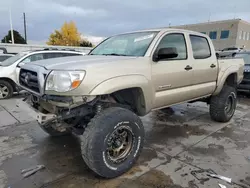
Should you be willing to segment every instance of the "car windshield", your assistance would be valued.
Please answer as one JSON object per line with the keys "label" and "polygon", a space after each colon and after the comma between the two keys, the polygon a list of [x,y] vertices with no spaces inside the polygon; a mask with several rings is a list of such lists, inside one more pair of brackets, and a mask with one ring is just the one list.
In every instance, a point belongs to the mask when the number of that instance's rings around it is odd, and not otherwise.
{"label": "car windshield", "polygon": [[107,39],[100,44],[94,49],[93,49],[89,55],[103,55],[124,56],[144,56],[149,46],[154,38],[158,32],[138,32],[136,33],[132,33],[119,35],[111,37]]}
{"label": "car windshield", "polygon": [[245,63],[246,64],[250,65],[250,54],[246,53],[241,53],[243,54],[236,54],[235,57],[238,58],[243,58]]}
{"label": "car windshield", "polygon": [[28,53],[24,53],[22,52],[18,54],[7,59],[0,63],[0,66],[9,66],[16,62],[16,61],[26,55]]}
{"label": "car windshield", "polygon": [[0,62],[1,62],[11,57],[10,55],[0,55]]}

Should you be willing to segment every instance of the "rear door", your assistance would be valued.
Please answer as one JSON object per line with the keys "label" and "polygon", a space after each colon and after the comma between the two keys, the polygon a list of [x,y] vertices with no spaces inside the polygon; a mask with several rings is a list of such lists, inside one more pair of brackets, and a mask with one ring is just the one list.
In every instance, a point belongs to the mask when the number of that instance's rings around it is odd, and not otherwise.
{"label": "rear door", "polygon": [[192,94],[192,98],[195,98],[208,95],[212,93],[215,90],[218,73],[218,64],[217,59],[215,53],[211,53],[215,51],[214,50],[212,42],[207,39],[206,37],[195,35],[189,35],[190,41],[192,48],[192,56],[189,58],[192,58],[193,65],[192,90],[193,90]]}
{"label": "rear door", "polygon": [[191,95],[189,87],[191,85],[192,75],[192,62],[189,58],[188,51],[189,47],[186,42],[186,37],[184,33],[180,32],[174,33],[168,33],[162,36],[154,52],[155,53],[162,48],[176,48],[178,55],[176,58],[163,59],[156,62],[152,61],[152,80],[155,92],[154,108],[158,108],[171,105],[177,103],[185,101],[190,99]]}

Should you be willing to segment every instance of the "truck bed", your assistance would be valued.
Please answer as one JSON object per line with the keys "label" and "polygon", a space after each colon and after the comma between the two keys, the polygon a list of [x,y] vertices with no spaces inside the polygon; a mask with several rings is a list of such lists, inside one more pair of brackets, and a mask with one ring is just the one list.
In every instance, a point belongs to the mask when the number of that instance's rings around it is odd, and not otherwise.
{"label": "truck bed", "polygon": [[218,59],[219,71],[218,80],[221,80],[225,71],[230,69],[235,70],[239,71],[238,72],[239,77],[237,77],[237,81],[238,85],[242,80],[243,78],[244,66],[245,62],[244,61],[242,58],[227,58],[223,59]]}

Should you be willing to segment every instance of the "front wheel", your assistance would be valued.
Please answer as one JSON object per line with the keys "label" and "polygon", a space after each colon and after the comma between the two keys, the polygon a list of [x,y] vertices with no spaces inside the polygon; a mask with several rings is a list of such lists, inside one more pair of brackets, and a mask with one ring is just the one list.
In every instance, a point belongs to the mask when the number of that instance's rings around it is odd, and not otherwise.
{"label": "front wheel", "polygon": [[237,102],[237,95],[236,88],[226,85],[225,85],[222,90],[218,95],[212,97],[210,101],[210,115],[213,120],[219,122],[228,122],[233,116],[236,108]]}
{"label": "front wheel", "polygon": [[134,164],[139,156],[143,146],[144,140],[144,128],[142,123],[139,117],[135,114],[129,110],[117,107],[114,107],[105,109],[95,116],[88,125],[85,130],[81,138],[81,146],[82,156],[87,166],[100,176],[106,178],[113,178],[118,176],[128,171]]}
{"label": "front wheel", "polygon": [[0,80],[0,100],[3,99],[7,99],[12,97],[13,96],[13,92],[14,88],[13,87],[9,82],[4,80]]}

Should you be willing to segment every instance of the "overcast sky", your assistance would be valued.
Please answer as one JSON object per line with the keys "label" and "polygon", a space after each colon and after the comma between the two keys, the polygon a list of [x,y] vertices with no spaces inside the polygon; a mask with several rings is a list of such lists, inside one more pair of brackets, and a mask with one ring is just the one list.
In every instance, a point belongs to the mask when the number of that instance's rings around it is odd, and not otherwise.
{"label": "overcast sky", "polygon": [[73,20],[76,24],[80,32],[88,36],[99,36],[103,37],[122,32],[141,29],[168,26],[170,22],[172,25],[187,24],[208,21],[210,13],[211,15],[211,21],[225,19],[240,18],[250,22],[250,0],[163,0],[88,0],[4,0],[0,0],[0,39],[4,36],[10,28],[9,19],[9,6],[12,10],[13,28],[17,30],[23,35],[24,31],[23,26],[23,12],[26,12],[28,40],[40,42],[47,40],[51,32],[60,28],[64,21],[68,21]]}

